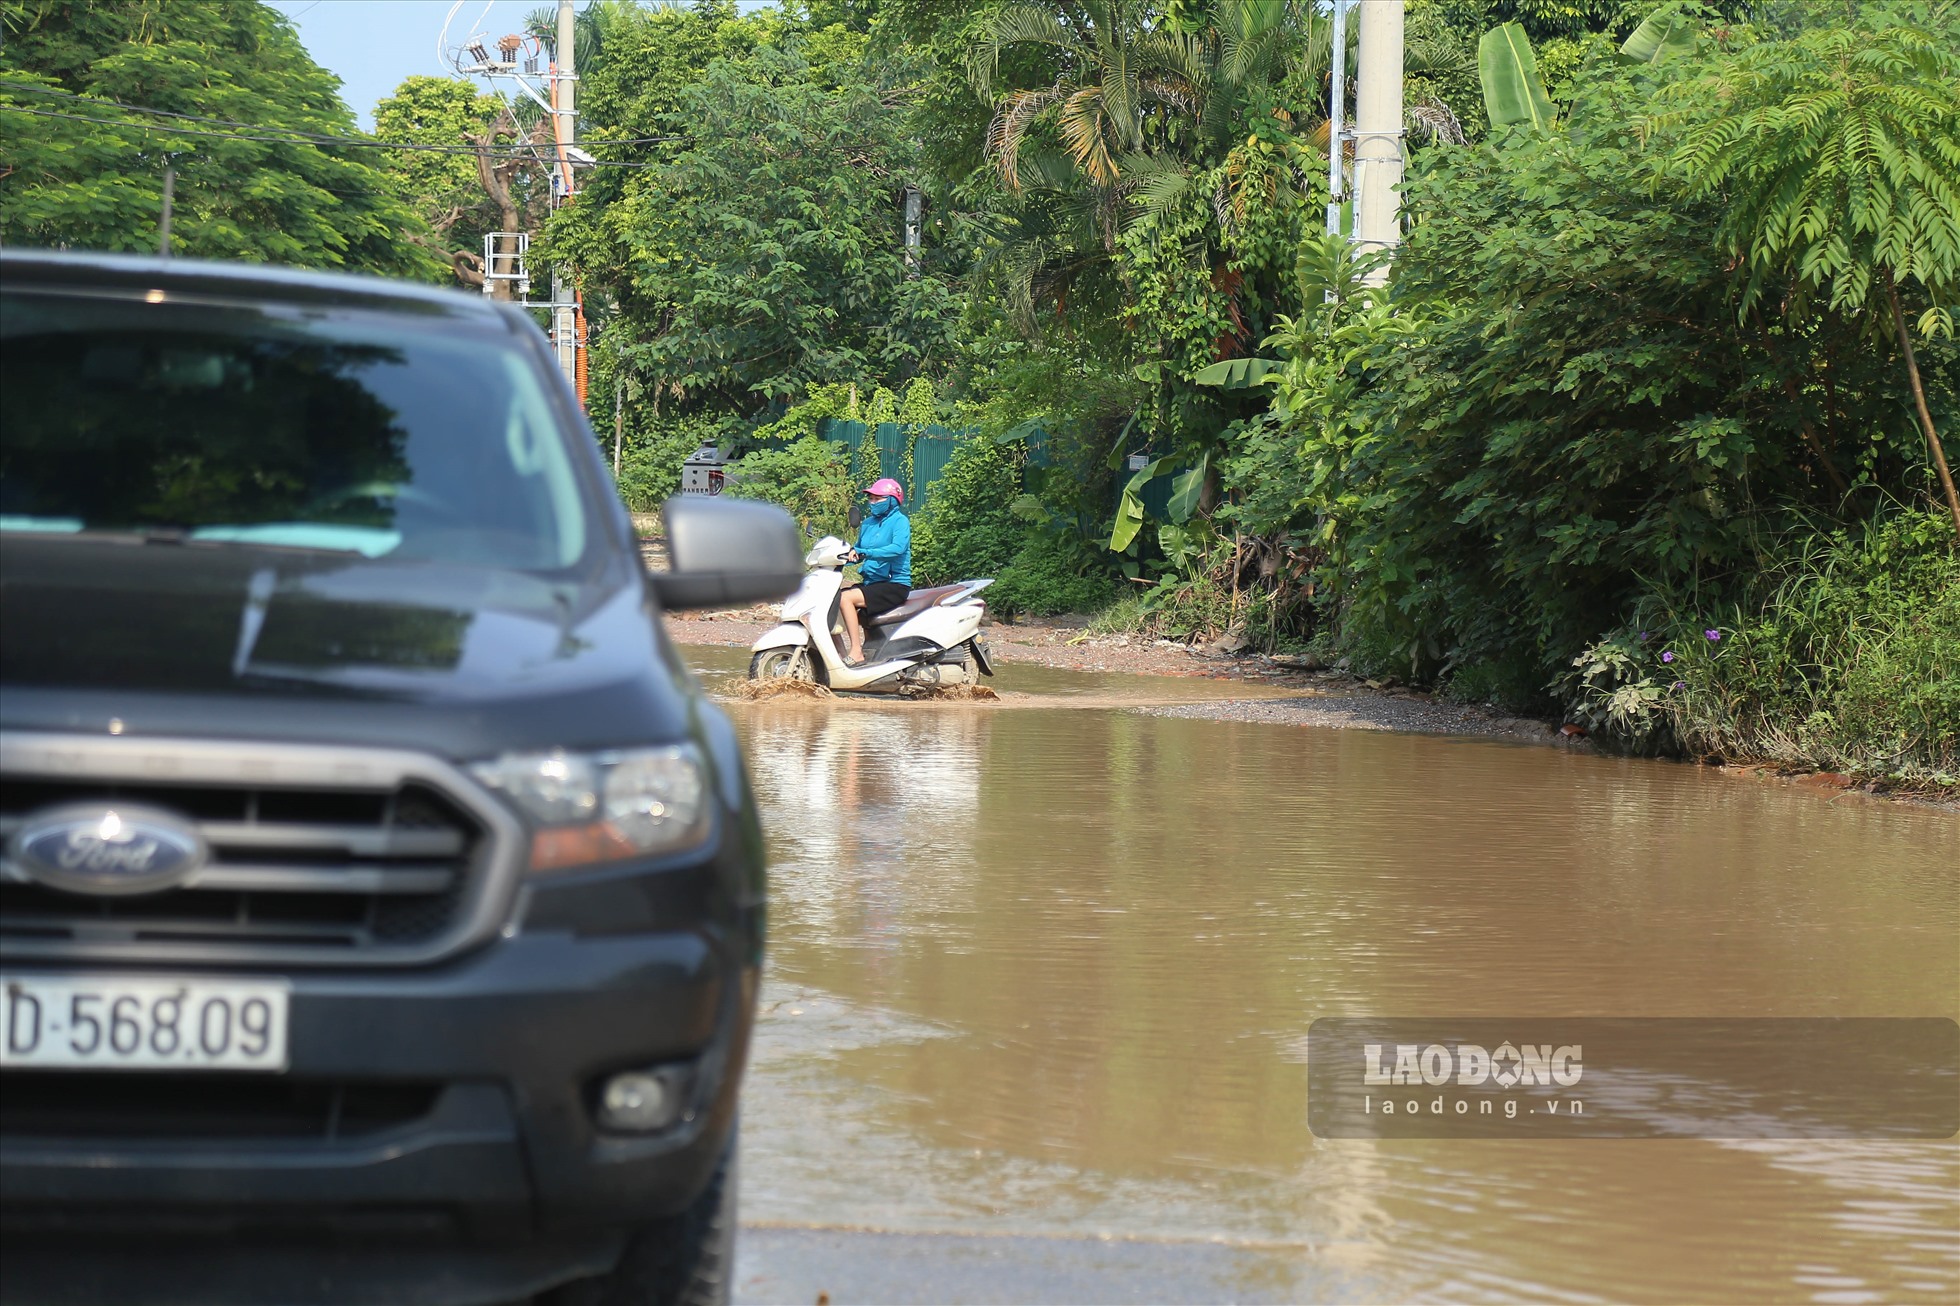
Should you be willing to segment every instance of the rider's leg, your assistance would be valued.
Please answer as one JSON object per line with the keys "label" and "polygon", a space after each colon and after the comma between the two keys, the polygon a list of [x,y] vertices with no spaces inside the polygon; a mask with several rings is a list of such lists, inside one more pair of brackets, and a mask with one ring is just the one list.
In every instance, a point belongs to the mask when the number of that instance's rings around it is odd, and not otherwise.
{"label": "rider's leg", "polygon": [[863,589],[851,589],[841,595],[842,614],[846,627],[849,644],[849,660],[860,663],[863,659],[863,633],[858,613],[864,602]]}

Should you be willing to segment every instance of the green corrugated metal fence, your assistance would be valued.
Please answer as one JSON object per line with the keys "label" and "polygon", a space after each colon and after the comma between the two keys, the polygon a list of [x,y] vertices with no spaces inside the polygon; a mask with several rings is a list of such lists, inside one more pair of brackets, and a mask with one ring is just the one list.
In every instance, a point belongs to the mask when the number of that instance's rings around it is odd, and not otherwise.
{"label": "green corrugated metal fence", "polygon": [[[878,426],[875,437],[879,455],[879,474],[899,481],[906,491],[908,512],[915,516],[923,510],[930,496],[931,486],[943,473],[961,436],[960,432],[936,425],[922,428],[913,446],[913,471],[910,479],[905,475],[904,462],[908,428],[896,423],[883,423]],[[863,440],[867,428],[863,422],[834,419],[819,423],[819,434],[824,440],[841,445],[854,453]]]}

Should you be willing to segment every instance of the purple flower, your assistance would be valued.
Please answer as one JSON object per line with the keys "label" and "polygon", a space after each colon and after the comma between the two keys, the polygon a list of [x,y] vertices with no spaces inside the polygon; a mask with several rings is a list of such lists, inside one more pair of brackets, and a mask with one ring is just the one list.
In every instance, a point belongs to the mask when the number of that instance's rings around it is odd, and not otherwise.
{"label": "purple flower", "polygon": [[1717,629],[1708,629],[1703,632],[1706,639],[1712,642],[1719,642],[1722,637],[1721,632]]}
{"label": "purple flower", "polygon": [[1650,632],[1642,630],[1638,635],[1639,642],[1647,642],[1651,636]]}
{"label": "purple flower", "polygon": [[1672,663],[1675,659],[1675,654],[1671,651],[1664,651],[1661,656],[1662,663]]}
{"label": "purple flower", "polygon": [[1686,687],[1687,682],[1680,679],[1673,683],[1671,689],[1677,691]]}

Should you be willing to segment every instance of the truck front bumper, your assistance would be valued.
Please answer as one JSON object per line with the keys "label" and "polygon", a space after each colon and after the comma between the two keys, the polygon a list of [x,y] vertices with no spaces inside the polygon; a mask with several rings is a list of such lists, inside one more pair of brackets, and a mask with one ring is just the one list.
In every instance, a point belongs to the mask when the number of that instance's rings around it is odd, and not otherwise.
{"label": "truck front bumper", "polygon": [[[101,1128],[48,1132],[24,1122],[0,1089],[0,1233],[8,1250],[0,1294],[6,1301],[470,1302],[508,1300],[611,1266],[631,1225],[684,1209],[706,1185],[730,1140],[758,978],[750,942],[696,931],[594,935],[549,929],[512,935],[445,965],[415,972],[291,973],[290,1069],[281,1076],[191,1075],[115,1078],[115,1072],[92,1072],[76,1088],[108,1102]],[[276,1134],[174,1138],[143,1119],[143,1092],[251,1094],[250,1079],[270,1094],[316,1085],[330,1102],[385,1100],[392,1110],[356,1122],[336,1105],[323,1130],[309,1134],[285,1118]],[[682,1067],[692,1088],[683,1118],[651,1135],[606,1132],[595,1123],[598,1086],[609,1073],[653,1065]],[[62,1093],[63,1085],[15,1070],[8,1085]]]}

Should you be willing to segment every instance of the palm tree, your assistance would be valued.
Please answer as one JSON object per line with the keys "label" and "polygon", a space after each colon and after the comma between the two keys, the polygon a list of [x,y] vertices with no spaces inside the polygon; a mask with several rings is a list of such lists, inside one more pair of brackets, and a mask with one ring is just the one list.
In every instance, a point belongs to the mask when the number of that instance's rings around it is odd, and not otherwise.
{"label": "palm tree", "polygon": [[[1183,193],[1197,170],[1226,165],[1213,201],[1221,228],[1229,234],[1246,207],[1248,178],[1277,185],[1275,172],[1254,167],[1248,154],[1247,127],[1281,121],[1281,136],[1304,155],[1329,149],[1326,104],[1334,25],[1313,0],[1216,0],[1207,14],[1183,14],[1152,26],[1127,0],[1080,0],[1059,6],[1011,5],[988,18],[969,54],[969,74],[982,96],[993,97],[1004,52],[1032,53],[1055,71],[1046,84],[1013,88],[1000,95],[986,146],[1010,192],[1065,189],[1071,184],[1040,144],[1049,132],[1086,192],[1071,204],[1089,215],[1106,251],[1125,217],[1170,204]],[[1407,50],[1406,67],[1412,75],[1452,71],[1467,62],[1462,51],[1437,42],[1417,41]],[[1412,125],[1434,138],[1461,141],[1461,129],[1447,108],[1427,101],[1410,106]],[[1279,89],[1286,84],[1315,90],[1279,108]],[[1358,24],[1349,23],[1344,36],[1351,47],[1358,37]]]}
{"label": "palm tree", "polygon": [[1200,71],[1197,39],[1167,28],[1148,28],[1129,0],[1083,0],[1053,8],[1024,3],[1008,6],[986,19],[980,39],[969,50],[969,74],[981,95],[992,96],[1002,53],[1012,47],[1029,47],[1050,58],[1057,71],[1047,86],[1011,89],[1002,97],[988,135],[988,147],[1009,190],[1020,190],[1019,158],[1031,128],[1050,120],[1075,167],[1094,185],[1112,187],[1121,179],[1121,159],[1143,152],[1152,129],[1195,107],[1194,76]]}

